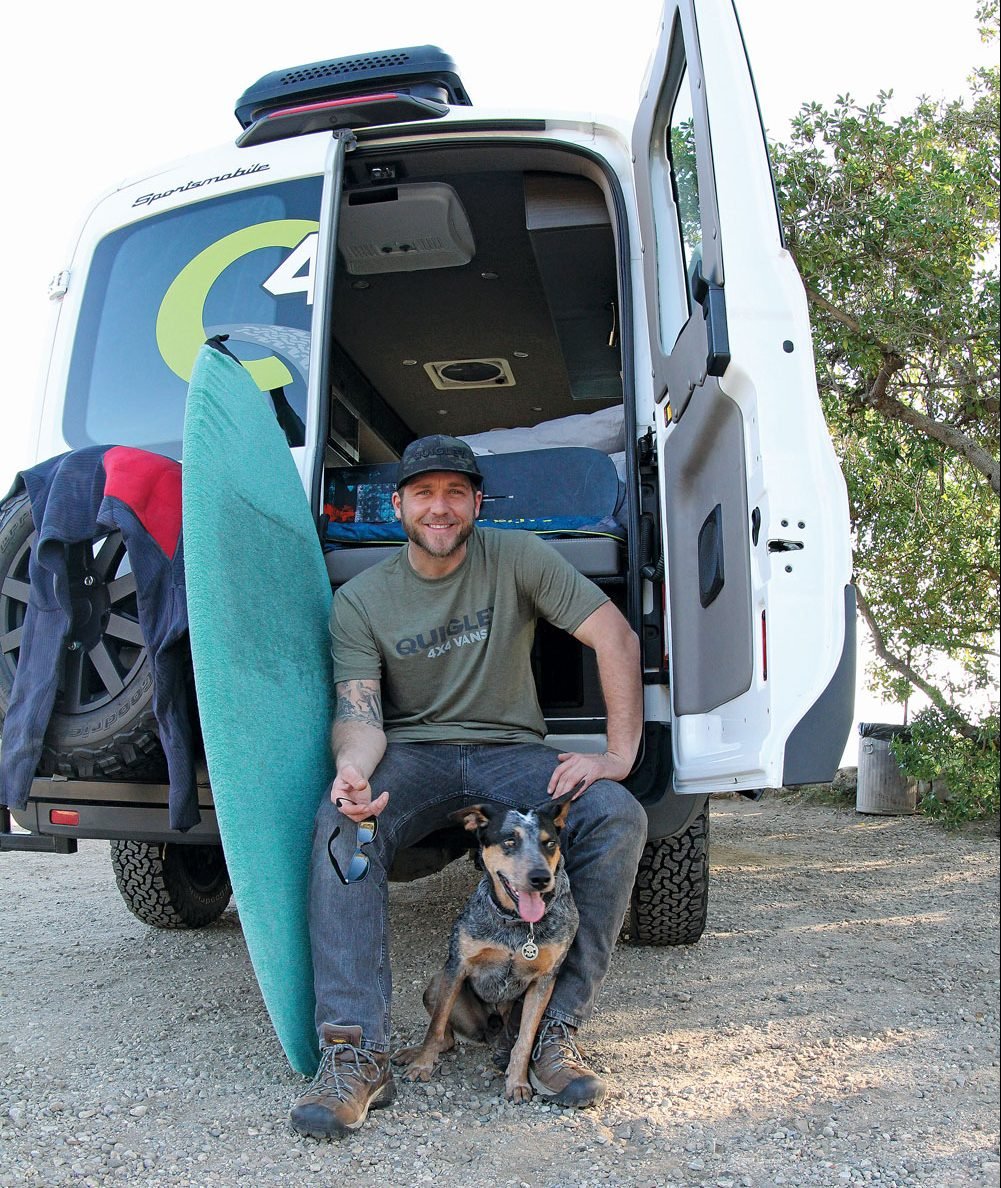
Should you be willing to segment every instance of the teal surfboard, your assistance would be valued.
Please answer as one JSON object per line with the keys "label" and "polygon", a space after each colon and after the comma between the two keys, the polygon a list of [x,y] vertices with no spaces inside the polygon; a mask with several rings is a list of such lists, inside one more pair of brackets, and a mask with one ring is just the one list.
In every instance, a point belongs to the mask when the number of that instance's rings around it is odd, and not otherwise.
{"label": "teal surfboard", "polygon": [[194,676],[209,777],[227,865],[250,958],[275,1030],[292,1067],[305,1076],[313,1075],[318,1061],[311,960],[306,911],[312,825],[318,799],[334,774],[328,743],[334,696],[326,622],[332,595],[308,501],[284,437],[263,394],[240,363],[210,347],[203,347],[191,378],[184,427],[182,481],[185,574]]}

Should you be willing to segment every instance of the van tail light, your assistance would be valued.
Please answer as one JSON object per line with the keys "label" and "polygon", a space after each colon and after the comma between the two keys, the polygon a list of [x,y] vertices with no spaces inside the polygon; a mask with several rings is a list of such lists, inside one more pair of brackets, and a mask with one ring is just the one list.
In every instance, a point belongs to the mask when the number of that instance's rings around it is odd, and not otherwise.
{"label": "van tail light", "polygon": [[762,658],[762,672],[763,680],[768,680],[768,662],[766,612],[763,609],[761,615]]}
{"label": "van tail light", "polygon": [[64,810],[52,809],[49,813],[49,818],[50,824],[75,827],[80,825],[79,812],[74,810]]}

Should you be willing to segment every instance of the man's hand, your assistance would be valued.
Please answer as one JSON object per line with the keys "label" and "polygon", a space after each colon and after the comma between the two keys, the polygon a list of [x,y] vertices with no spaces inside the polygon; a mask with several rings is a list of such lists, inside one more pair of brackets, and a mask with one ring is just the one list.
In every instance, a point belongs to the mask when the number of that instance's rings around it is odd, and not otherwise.
{"label": "man's hand", "polygon": [[558,755],[559,762],[549,782],[548,794],[555,799],[571,793],[574,801],[598,780],[605,779],[620,781],[628,775],[631,769],[631,762],[612,752],[599,753],[562,753]]}
{"label": "man's hand", "polygon": [[373,800],[371,786],[368,780],[357,768],[350,764],[345,764],[338,772],[331,786],[330,797],[336,808],[344,815],[356,823],[378,816],[388,804],[389,794],[387,790]]}

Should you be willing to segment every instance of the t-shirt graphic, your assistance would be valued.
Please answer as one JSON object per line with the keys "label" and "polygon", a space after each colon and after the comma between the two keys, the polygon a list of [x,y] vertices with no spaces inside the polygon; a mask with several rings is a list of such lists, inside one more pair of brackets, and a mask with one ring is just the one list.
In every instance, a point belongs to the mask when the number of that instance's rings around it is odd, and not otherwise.
{"label": "t-shirt graphic", "polygon": [[460,648],[483,642],[488,638],[494,608],[490,606],[452,619],[446,623],[423,629],[414,636],[404,636],[396,641],[394,651],[400,657],[422,655],[429,659],[435,659]]}

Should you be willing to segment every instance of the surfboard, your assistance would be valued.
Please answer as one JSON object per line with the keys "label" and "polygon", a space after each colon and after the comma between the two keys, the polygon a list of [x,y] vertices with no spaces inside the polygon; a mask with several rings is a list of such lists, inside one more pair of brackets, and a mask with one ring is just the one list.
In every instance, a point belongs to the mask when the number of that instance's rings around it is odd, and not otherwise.
{"label": "surfboard", "polygon": [[226,861],[251,962],[274,1028],[293,1069],[310,1077],[318,1064],[311,955],[307,923],[307,891],[313,819],[318,801],[334,774],[329,744],[333,691],[327,624],[331,593],[316,529],[299,475],[273,412],[247,371],[234,359],[208,346],[201,349],[191,378],[185,416],[182,467],[183,548],[194,677],[209,778]]}

